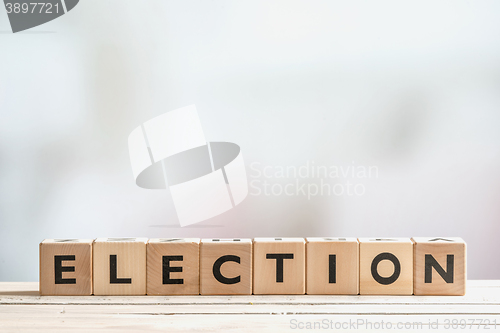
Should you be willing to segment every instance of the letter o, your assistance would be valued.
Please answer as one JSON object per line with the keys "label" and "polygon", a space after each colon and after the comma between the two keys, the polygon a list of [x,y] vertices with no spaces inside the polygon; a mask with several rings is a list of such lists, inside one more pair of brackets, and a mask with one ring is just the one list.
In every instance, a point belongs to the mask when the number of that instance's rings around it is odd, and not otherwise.
{"label": "letter o", "polygon": [[[401,266],[399,261],[395,255],[387,252],[384,252],[377,255],[373,260],[371,266],[371,273],[373,278],[379,283],[383,285],[387,285],[391,284],[396,281],[399,277],[401,272]],[[388,277],[383,277],[379,274],[377,269],[378,265],[382,260],[390,260],[394,265],[394,271],[392,275]]]}

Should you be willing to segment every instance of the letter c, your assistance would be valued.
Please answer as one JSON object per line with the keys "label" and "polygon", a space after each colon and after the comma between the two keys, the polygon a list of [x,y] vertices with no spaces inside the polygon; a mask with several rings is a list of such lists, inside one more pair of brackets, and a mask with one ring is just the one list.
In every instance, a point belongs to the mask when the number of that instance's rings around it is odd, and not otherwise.
{"label": "letter c", "polygon": [[216,280],[224,284],[232,284],[239,283],[241,279],[240,275],[236,276],[237,277],[229,278],[225,277],[222,275],[220,270],[223,263],[230,261],[235,262],[239,264],[240,262],[240,257],[233,255],[226,255],[222,256],[216,260],[213,266],[213,274]]}

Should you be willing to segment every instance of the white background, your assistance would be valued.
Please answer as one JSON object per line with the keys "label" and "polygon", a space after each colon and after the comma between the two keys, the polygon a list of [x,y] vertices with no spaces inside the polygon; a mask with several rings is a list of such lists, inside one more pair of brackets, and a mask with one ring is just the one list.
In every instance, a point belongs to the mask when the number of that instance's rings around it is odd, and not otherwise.
{"label": "white background", "polygon": [[[500,2],[496,1],[254,1],[83,0],[65,16],[25,32],[12,34],[5,9],[0,8],[0,281],[34,281],[38,279],[38,244],[45,238],[90,238],[116,236],[172,237],[343,236],[365,237],[460,236],[468,242],[468,278],[499,279],[500,185]],[[377,166],[379,177],[359,180],[367,190],[363,196],[261,196],[250,196],[234,210],[190,228],[180,228],[169,191],[141,189],[135,185],[128,156],[127,137],[132,130],[150,118],[189,104],[196,104],[207,139],[240,144],[250,177],[250,164],[299,167],[312,160],[316,165]],[[273,179],[279,183],[290,179]]]}

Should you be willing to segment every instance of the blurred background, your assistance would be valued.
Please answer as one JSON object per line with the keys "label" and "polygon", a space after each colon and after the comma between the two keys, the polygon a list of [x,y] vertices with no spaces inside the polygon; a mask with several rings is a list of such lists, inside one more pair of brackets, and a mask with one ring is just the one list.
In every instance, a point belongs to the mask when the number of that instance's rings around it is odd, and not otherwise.
{"label": "blurred background", "polygon": [[[499,261],[494,259],[500,250],[500,3],[496,1],[250,1],[82,0],[71,12],[51,22],[20,33],[12,34],[5,9],[0,8],[0,281],[38,281],[38,245],[44,238],[85,238],[130,236],[161,237],[350,236],[365,237],[460,236],[468,243],[468,278],[473,279],[500,279]],[[377,176],[352,179],[364,187],[363,195],[256,195],[256,189],[235,209],[199,224],[181,228],[168,190],[145,190],[135,185],[126,144],[129,133],[143,122],[168,111],[195,103],[208,141],[232,141],[241,147],[250,181],[259,178],[257,168],[299,167],[308,163],[326,166],[376,166]],[[267,181],[278,184],[292,183],[295,179],[276,177]],[[318,178],[299,179],[301,184],[318,183]],[[329,182],[346,183],[342,177]]]}

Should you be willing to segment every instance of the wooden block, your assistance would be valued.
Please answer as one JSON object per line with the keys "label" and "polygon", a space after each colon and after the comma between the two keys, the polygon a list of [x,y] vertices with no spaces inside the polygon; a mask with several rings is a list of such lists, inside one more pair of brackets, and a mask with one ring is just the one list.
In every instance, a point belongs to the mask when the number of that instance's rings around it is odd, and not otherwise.
{"label": "wooden block", "polygon": [[359,292],[359,246],[357,238],[306,238],[306,293],[319,295],[324,294],[334,294],[357,295]]}
{"label": "wooden block", "polygon": [[414,295],[465,295],[466,289],[466,244],[463,239],[455,237],[448,237],[444,238],[434,237],[412,237],[414,244]]}
{"label": "wooden block", "polygon": [[252,243],[251,239],[202,239],[200,246],[200,293],[203,295],[235,295],[237,294],[248,295],[252,294]]}
{"label": "wooden block", "polygon": [[93,281],[94,295],[146,295],[146,238],[99,238],[94,241],[93,248]]}
{"label": "wooden block", "polygon": [[360,275],[359,273],[360,294],[393,295],[411,295],[413,291],[413,244],[410,238],[389,238],[383,239],[359,238],[360,256]]}
{"label": "wooden block", "polygon": [[254,248],[253,271],[254,269],[253,282],[254,294],[305,294],[305,240],[302,238],[255,238],[253,244]]}
{"label": "wooden block", "polygon": [[188,238],[184,239],[174,238],[168,239],[150,239],[147,245],[147,295],[199,295],[199,254],[200,238]]}
{"label": "wooden block", "polygon": [[40,295],[92,295],[92,239],[45,239],[40,245],[40,276],[39,287]]}

